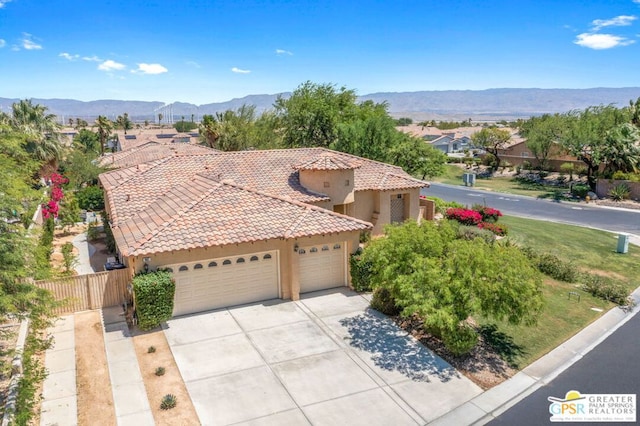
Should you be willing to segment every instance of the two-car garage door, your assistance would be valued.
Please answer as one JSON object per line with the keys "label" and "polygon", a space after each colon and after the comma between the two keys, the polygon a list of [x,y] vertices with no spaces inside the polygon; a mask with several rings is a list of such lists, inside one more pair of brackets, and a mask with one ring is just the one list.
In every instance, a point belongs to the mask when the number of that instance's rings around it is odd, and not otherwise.
{"label": "two-car garage door", "polygon": [[176,290],[173,316],[271,299],[279,297],[279,272],[277,251],[269,251],[181,264],[168,265],[176,282]]}

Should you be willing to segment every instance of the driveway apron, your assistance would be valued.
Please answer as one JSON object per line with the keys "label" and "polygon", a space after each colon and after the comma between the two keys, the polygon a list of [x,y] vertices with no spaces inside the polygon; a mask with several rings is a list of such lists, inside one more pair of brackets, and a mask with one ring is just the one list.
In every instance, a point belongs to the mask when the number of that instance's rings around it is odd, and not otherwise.
{"label": "driveway apron", "polygon": [[176,318],[167,322],[164,331],[202,424],[207,425],[243,424],[384,425],[411,425],[427,423],[481,393],[481,389],[381,314],[368,308],[369,299],[365,296],[341,288],[302,295],[302,299],[296,302],[276,300]]}

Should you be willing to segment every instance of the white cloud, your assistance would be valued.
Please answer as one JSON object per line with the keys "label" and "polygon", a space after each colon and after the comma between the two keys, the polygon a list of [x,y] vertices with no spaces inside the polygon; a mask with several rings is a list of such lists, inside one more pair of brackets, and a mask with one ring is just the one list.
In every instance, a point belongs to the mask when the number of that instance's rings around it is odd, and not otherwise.
{"label": "white cloud", "polygon": [[104,61],[100,58],[94,55],[92,56],[86,56],[82,57],[82,60],[86,61],[95,62],[100,62]]}
{"label": "white cloud", "polygon": [[152,64],[140,63],[137,70],[132,70],[133,73],[150,74],[152,75],[165,73],[169,70],[160,64]]}
{"label": "white cloud", "polygon": [[11,1],[12,0],[0,0],[0,9],[4,8],[5,5]]}
{"label": "white cloud", "polygon": [[80,55],[74,54],[73,55],[66,52],[62,52],[64,53],[60,53],[59,56],[60,57],[64,58],[70,61],[74,61],[78,59]]}
{"label": "white cloud", "polygon": [[126,68],[127,67],[123,64],[119,63],[112,60],[107,60],[98,65],[98,69],[102,71],[108,71],[106,72],[113,71],[122,70]]}
{"label": "white cloud", "polygon": [[632,24],[632,22],[638,19],[636,16],[628,15],[621,15],[607,20],[597,19],[592,22],[593,30],[597,31],[605,27],[616,26],[628,26]]}
{"label": "white cloud", "polygon": [[232,67],[234,68],[231,68],[231,71],[235,73],[246,74],[248,74],[252,72],[249,70],[241,69],[236,67]]}
{"label": "white cloud", "polygon": [[294,54],[290,51],[289,51],[281,49],[276,49],[275,52],[278,55],[287,55],[291,56]]}
{"label": "white cloud", "polygon": [[186,64],[193,67],[197,68],[201,68],[201,66],[198,62],[194,61],[187,61]]}
{"label": "white cloud", "polygon": [[42,45],[39,44],[32,40],[32,35],[28,33],[23,33],[23,37],[21,41],[22,47],[27,50],[38,50],[42,49]]}
{"label": "white cloud", "polygon": [[632,0],[634,3],[639,4],[640,4],[640,0]]}
{"label": "white cloud", "polygon": [[597,50],[601,50],[608,49],[620,46],[626,46],[635,43],[635,41],[611,34],[603,34],[583,33],[578,35],[574,43],[581,46]]}
{"label": "white cloud", "polygon": [[4,39],[0,39],[0,48],[2,48],[6,45],[6,41]]}

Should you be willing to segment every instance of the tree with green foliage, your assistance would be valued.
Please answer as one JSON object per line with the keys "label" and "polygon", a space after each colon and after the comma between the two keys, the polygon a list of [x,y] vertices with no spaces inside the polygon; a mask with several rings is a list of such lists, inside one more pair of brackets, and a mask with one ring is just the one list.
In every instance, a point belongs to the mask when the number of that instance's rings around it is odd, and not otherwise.
{"label": "tree with green foliage", "polygon": [[328,147],[335,143],[338,137],[338,127],[340,123],[350,122],[356,115],[356,93],[343,87],[338,90],[331,84],[316,84],[308,81],[297,87],[288,99],[278,95],[274,105],[276,112],[280,118],[283,131],[283,142],[286,147]]}
{"label": "tree with green foliage", "polygon": [[472,134],[471,138],[475,147],[481,148],[490,154],[494,156],[496,160],[495,169],[500,168],[501,159],[498,152],[506,147],[511,138],[511,134],[508,130],[495,127],[487,127],[489,128],[484,128],[478,132]]}
{"label": "tree with green foliage", "polygon": [[22,100],[12,105],[12,114],[8,122],[11,127],[17,132],[25,135],[26,141],[25,149],[39,161],[43,162],[43,166],[47,165],[54,171],[57,167],[57,163],[63,156],[64,150],[60,133],[61,127],[58,123],[55,114],[47,114],[47,108],[39,104],[34,105],[31,100]]}
{"label": "tree with green foliage", "polygon": [[119,115],[116,119],[115,123],[117,127],[122,129],[123,130],[125,135],[127,134],[127,130],[129,130],[133,128],[133,124],[131,120],[129,118],[128,113],[124,113],[123,115]]}
{"label": "tree with green foliage", "polygon": [[220,126],[215,116],[211,115],[205,114],[202,118],[201,122],[199,126],[199,132],[204,143],[209,147],[214,149],[218,149],[217,142],[220,136]]}
{"label": "tree with green foliage", "polygon": [[395,125],[398,126],[407,126],[412,124],[413,122],[414,121],[410,118],[406,117],[402,117],[395,120]]}
{"label": "tree with green foliage", "polygon": [[98,137],[100,144],[100,156],[104,155],[104,149],[113,128],[113,124],[107,117],[103,116],[98,116],[95,123],[97,127],[97,131]]}
{"label": "tree with green foliage", "polygon": [[563,130],[565,127],[565,121],[563,116],[559,114],[544,114],[539,117],[532,117],[521,125],[520,134],[527,139],[526,145],[531,151],[538,162],[541,170],[548,170],[549,159],[555,148],[557,153]]}
{"label": "tree with green foliage", "polygon": [[[591,107],[581,111],[572,111],[566,114],[565,127],[562,137],[561,144],[569,153],[585,163],[587,170],[587,178],[590,188],[595,191],[597,175],[601,165],[606,161],[607,146],[610,142],[608,136],[612,130],[618,126],[629,122],[629,116],[628,111],[618,109],[611,105]],[[626,139],[619,141],[624,144]]]}
{"label": "tree with green foliage", "polygon": [[100,166],[95,162],[95,153],[85,153],[80,150],[75,149],[67,155],[60,165],[60,169],[69,180],[69,186],[75,189],[79,189],[86,185],[93,185],[97,184],[99,174],[104,172],[108,169]]}
{"label": "tree with green foliage", "polygon": [[95,159],[100,153],[99,144],[100,142],[98,134],[90,130],[86,129],[82,129],[73,137],[73,147],[80,150],[84,153],[89,154],[93,154]]}
{"label": "tree with green foliage", "polygon": [[520,249],[514,246],[495,243],[490,244],[479,238],[468,240],[458,238],[458,226],[455,222],[446,220],[439,223],[427,222],[420,224],[410,221],[401,225],[389,226],[386,230],[386,237],[373,240],[365,249],[361,256],[361,261],[369,263],[369,275],[372,286],[375,290],[383,289],[406,318],[418,313],[426,330],[440,338],[450,351],[458,355],[468,352],[476,344],[477,334],[468,321],[469,317],[479,315],[499,321],[504,320],[514,324],[523,323],[534,324],[544,302],[541,291],[542,276]]}
{"label": "tree with green foliage", "polygon": [[189,132],[197,128],[198,127],[196,123],[184,121],[185,120],[180,120],[182,121],[179,121],[174,124],[174,128],[179,132],[183,133],[185,132]]}
{"label": "tree with green foliage", "polygon": [[423,179],[440,175],[444,172],[447,159],[446,154],[429,144],[425,143],[422,139],[402,134],[399,141],[392,147],[388,151],[387,161],[393,164],[401,167],[408,173],[415,176],[419,176]]}

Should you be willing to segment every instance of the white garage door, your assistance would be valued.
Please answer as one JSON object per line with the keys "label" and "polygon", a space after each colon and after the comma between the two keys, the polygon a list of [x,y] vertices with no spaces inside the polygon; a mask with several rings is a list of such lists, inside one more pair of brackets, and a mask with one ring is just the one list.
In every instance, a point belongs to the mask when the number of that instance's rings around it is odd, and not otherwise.
{"label": "white garage door", "polygon": [[346,261],[344,243],[341,242],[304,247],[298,250],[300,274],[300,292],[302,293],[314,291],[346,285],[345,263]]}
{"label": "white garage door", "polygon": [[270,251],[182,264],[168,265],[176,282],[176,289],[174,301],[174,316],[247,303],[271,299],[279,297],[278,258],[276,251]]}

